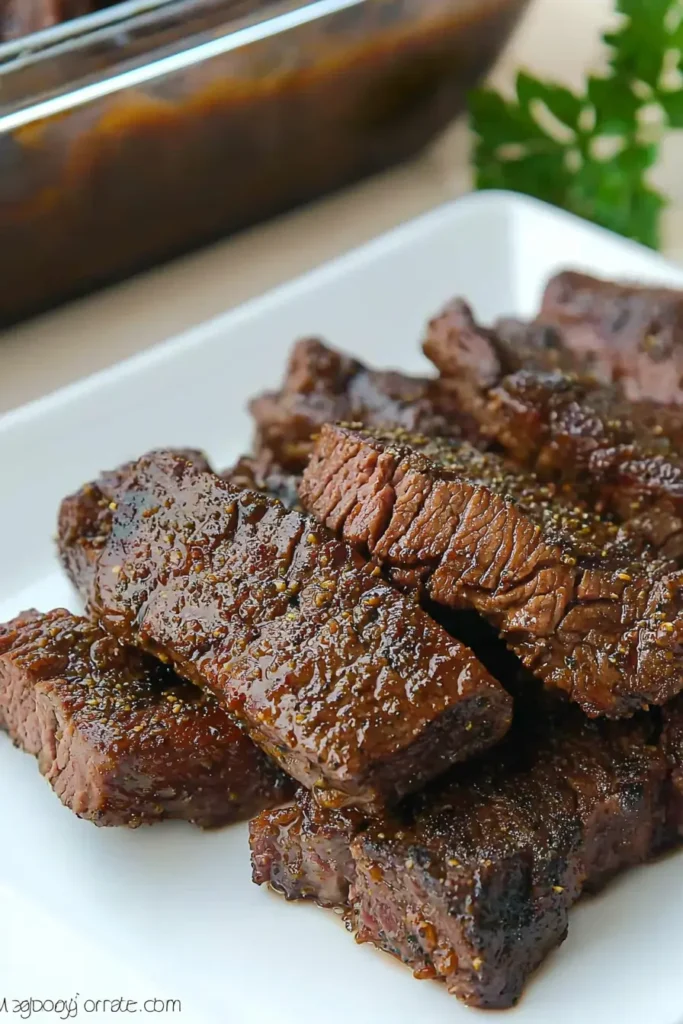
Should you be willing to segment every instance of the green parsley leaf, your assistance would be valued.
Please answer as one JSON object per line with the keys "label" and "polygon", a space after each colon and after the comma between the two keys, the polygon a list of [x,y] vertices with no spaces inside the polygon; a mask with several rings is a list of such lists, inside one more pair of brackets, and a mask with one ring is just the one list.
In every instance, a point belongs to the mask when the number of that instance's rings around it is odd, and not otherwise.
{"label": "green parsley leaf", "polygon": [[683,128],[683,89],[675,92],[662,92],[659,96],[659,100],[666,116],[669,127],[673,129],[679,129]]}
{"label": "green parsley leaf", "polygon": [[560,84],[539,79],[525,70],[517,73],[514,97],[504,98],[491,89],[478,89],[470,98],[470,121],[474,136],[473,163],[477,188],[509,189],[542,199],[655,248],[659,245],[661,215],[667,200],[651,186],[647,176],[659,157],[661,130],[641,113],[654,104],[660,107],[662,127],[683,128],[683,89],[672,87],[668,69],[683,64],[683,0],[615,0],[616,14],[621,17],[617,28],[603,37],[608,46],[608,72],[602,76],[588,76],[584,89],[578,93]]}
{"label": "green parsley leaf", "polygon": [[667,20],[671,11],[679,5],[677,0],[617,0],[617,11],[626,17],[618,31],[604,35],[604,40],[614,49],[610,59],[611,66],[619,76],[642,82],[656,90],[660,83],[666,52],[672,40]]}
{"label": "green parsley leaf", "polygon": [[516,89],[518,102],[521,109],[529,110],[534,101],[542,103],[558,121],[571,128],[577,129],[584,105],[583,101],[568,89],[564,87],[550,83],[544,83],[521,71],[517,76]]}
{"label": "green parsley leaf", "polygon": [[624,87],[616,78],[599,78],[590,76],[587,83],[587,96],[595,116],[593,135],[624,136],[633,131],[637,123],[637,117],[641,102],[629,87]]}

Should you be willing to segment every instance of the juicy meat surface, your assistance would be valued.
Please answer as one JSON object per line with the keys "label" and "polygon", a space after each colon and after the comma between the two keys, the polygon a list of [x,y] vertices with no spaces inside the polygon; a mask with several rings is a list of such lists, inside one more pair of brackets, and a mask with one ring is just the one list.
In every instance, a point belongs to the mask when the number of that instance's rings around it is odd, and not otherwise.
{"label": "juicy meat surface", "polygon": [[495,743],[507,730],[511,715],[511,699],[468,650],[428,617],[413,598],[397,592],[381,578],[380,572],[302,513],[286,511],[280,502],[254,492],[240,492],[220,477],[199,471],[183,457],[172,453],[141,458],[117,502],[97,564],[91,609],[109,632],[174,664],[182,676],[216,693],[244,724],[254,741],[327,804],[383,802],[418,788],[453,763]]}
{"label": "juicy meat surface", "polygon": [[664,288],[655,288],[600,280],[584,274],[568,271],[555,276],[547,286],[538,319],[538,323],[560,330],[566,346],[578,355],[589,360],[592,373],[604,383],[619,383],[630,400],[649,399],[665,403],[683,404],[683,292]]}
{"label": "juicy meat surface", "polygon": [[302,502],[321,522],[385,568],[394,581],[407,589],[422,589],[432,601],[455,608],[473,608],[498,630],[526,667],[552,688],[563,690],[590,715],[625,716],[647,703],[665,704],[683,688],[683,576],[674,563],[656,558],[643,539],[619,532],[617,526],[569,501],[562,493],[489,453],[483,453],[464,443],[455,445],[430,439],[325,426],[299,488]]}
{"label": "juicy meat surface", "polygon": [[257,427],[257,455],[292,473],[300,473],[305,466],[312,447],[312,437],[325,422],[359,421],[365,424],[398,427],[447,436],[460,436],[457,402],[435,379],[410,377],[394,371],[374,371],[316,338],[298,341],[291,352],[281,391],[264,393],[251,401],[250,410]]}
{"label": "juicy meat surface", "polygon": [[246,819],[262,809],[283,803],[292,793],[291,781],[249,740],[214,697],[177,678],[172,671],[137,651],[125,650],[96,625],[59,608],[47,614],[27,613],[0,628],[0,722],[17,745],[38,758],[39,768],[63,803],[78,815],[101,825],[137,825],[167,818],[185,819],[208,828]]}
{"label": "juicy meat surface", "polygon": [[541,478],[570,484],[579,498],[629,524],[667,557],[683,558],[683,410],[646,401],[630,402],[617,388],[601,386],[592,378],[538,368],[539,361],[525,358],[520,369],[519,352],[496,333],[477,324],[465,303],[455,302],[431,323],[424,347],[456,393],[461,404],[477,422],[482,435],[501,446],[515,460],[533,469]]}
{"label": "juicy meat surface", "polygon": [[[97,480],[88,483],[61,502],[58,515],[57,532],[57,544],[59,557],[70,580],[84,601],[88,601],[94,577],[96,563],[109,532],[118,494],[124,489],[135,462],[127,462],[111,471],[104,472]],[[211,468],[203,452],[192,449],[178,449],[178,453],[190,461],[199,470],[210,472]]]}
{"label": "juicy meat surface", "polygon": [[[563,712],[517,723],[503,744],[482,761],[461,766],[395,811],[374,819],[338,820],[317,808],[311,820],[311,803],[301,791],[294,806],[282,812],[264,812],[250,824],[254,881],[268,882],[291,898],[311,898],[348,907],[348,919],[359,941],[369,941],[409,964],[418,977],[443,979],[451,992],[473,1007],[502,1008],[515,1004],[531,971],[566,937],[569,909],[582,892],[597,890],[616,873],[644,861],[673,841],[666,820],[666,762],[647,716],[624,723],[592,723],[579,713]],[[324,835],[323,852],[314,839]]]}
{"label": "juicy meat surface", "polygon": [[644,534],[664,555],[679,558],[683,555],[683,460],[674,417],[654,405],[641,403],[635,404],[622,399],[613,389],[599,387],[559,374],[549,374],[521,371],[504,379],[499,386],[487,392],[488,435],[493,437],[517,460],[531,467],[543,478],[566,482],[595,506]]}
{"label": "juicy meat surface", "polygon": [[683,696],[679,697],[668,703],[662,710],[662,733],[660,742],[670,767],[670,794],[669,821],[674,834],[678,836],[679,842],[683,836]]}
{"label": "juicy meat surface", "polygon": [[[425,354],[440,372],[442,388],[449,390],[453,383],[481,389],[494,386],[503,376],[528,367],[546,371],[560,370],[579,373],[589,366],[565,345],[562,334],[552,327],[506,318],[499,320],[493,328],[482,327],[475,319],[472,309],[465,300],[458,298],[448,303],[440,313],[429,322],[423,348]],[[461,396],[455,387],[454,403],[464,416],[473,411],[468,408],[472,395]]]}
{"label": "juicy meat surface", "polygon": [[223,478],[240,490],[249,490],[260,491],[272,497],[278,498],[287,509],[300,509],[298,494],[298,487],[300,480],[300,474],[288,472],[276,463],[265,450],[260,456],[243,456],[230,468],[220,473]]}
{"label": "juicy meat surface", "polygon": [[353,808],[330,809],[320,807],[305,788],[301,788],[297,793],[296,803],[273,811],[264,811],[250,822],[250,840],[253,881],[257,884],[268,884],[290,900],[313,899],[325,907],[340,907],[348,904],[349,888],[355,876],[355,867],[350,847],[351,842],[368,820],[361,811]]}

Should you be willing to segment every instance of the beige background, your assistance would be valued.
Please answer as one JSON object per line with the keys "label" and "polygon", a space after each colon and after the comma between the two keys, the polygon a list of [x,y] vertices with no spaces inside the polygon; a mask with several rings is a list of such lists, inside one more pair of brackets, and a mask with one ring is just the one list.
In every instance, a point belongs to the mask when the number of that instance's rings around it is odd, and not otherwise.
{"label": "beige background", "polygon": [[[459,124],[417,162],[231,240],[219,244],[0,335],[0,413],[46,393],[179,332],[311,268],[424,211],[469,189],[467,165],[468,141],[466,128]],[[521,64],[568,82],[580,83],[587,68],[599,66],[601,50],[598,34],[613,10],[612,0],[535,0],[494,73],[493,80],[504,87]],[[683,176],[675,172],[683,147],[679,137],[669,141],[657,179],[675,201],[666,223],[666,252],[683,260]]]}

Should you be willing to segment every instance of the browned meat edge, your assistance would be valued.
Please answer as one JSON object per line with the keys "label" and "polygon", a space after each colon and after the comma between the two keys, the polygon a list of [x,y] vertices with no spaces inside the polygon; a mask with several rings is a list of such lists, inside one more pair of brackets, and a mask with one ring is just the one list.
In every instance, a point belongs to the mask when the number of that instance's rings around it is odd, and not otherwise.
{"label": "browned meat edge", "polygon": [[[88,483],[61,502],[58,515],[57,532],[57,544],[59,556],[66,573],[83,600],[87,603],[92,585],[97,559],[108,534],[118,494],[123,489],[135,463],[128,462],[111,471],[105,472],[96,480]],[[198,470],[212,471],[204,453],[193,449],[177,449],[178,453],[194,464]]]}
{"label": "browned meat edge", "polygon": [[508,730],[511,714],[510,698],[465,646],[453,639],[421,610],[416,601],[397,592],[345,544],[335,541],[311,519],[255,492],[240,492],[219,477],[201,471],[176,454],[142,458],[120,494],[98,561],[91,609],[107,629],[122,639],[170,661],[184,677],[216,693],[245,724],[253,740],[326,803],[380,803],[419,788],[427,779],[496,742]]}
{"label": "browned meat edge", "polygon": [[651,399],[665,403],[683,404],[683,292],[659,287],[650,287],[600,280],[581,273],[566,271],[552,278],[546,289],[538,319],[540,323],[560,330],[565,346],[578,356],[589,359],[593,374],[604,383],[619,383],[630,400]]}
{"label": "browned meat edge", "polygon": [[253,880],[257,884],[269,884],[289,900],[313,899],[324,907],[341,907],[348,905],[349,887],[356,874],[350,843],[367,823],[367,818],[361,810],[352,808],[333,809],[321,808],[306,789],[302,788],[297,793],[295,803],[272,812],[259,814],[250,824],[250,838]]}
{"label": "browned meat edge", "polygon": [[627,723],[601,725],[564,711],[556,722],[541,715],[535,723],[518,722],[508,740],[480,764],[466,765],[393,813],[371,820],[334,815],[313,807],[307,795],[300,792],[293,808],[260,814],[249,826],[254,882],[270,884],[291,899],[312,898],[325,905],[345,906],[358,940],[372,942],[407,963],[419,977],[443,978],[450,991],[473,1007],[500,1008],[515,1004],[531,971],[566,937],[569,909],[582,892],[597,890],[615,873],[642,862],[674,842],[681,820],[679,808],[668,821],[667,766],[652,723],[646,716]]}
{"label": "browned meat edge", "polygon": [[260,457],[248,456],[241,456],[233,466],[221,472],[221,477],[240,490],[251,490],[260,491],[281,501],[285,508],[301,510],[298,495],[298,489],[300,474],[288,472],[280,467],[266,451]]}
{"label": "browned meat edge", "polygon": [[101,825],[137,825],[175,817],[208,827],[246,819],[262,809],[283,803],[292,793],[292,784],[235,724],[214,697],[177,678],[172,671],[138,652],[124,649],[96,625],[59,608],[44,616],[32,611],[0,628],[0,721],[15,743],[38,758],[39,768],[63,803],[78,815]]}
{"label": "browned meat edge", "polygon": [[370,370],[358,361],[330,347],[320,340],[313,338],[300,340],[292,349],[281,389],[258,396],[250,404],[250,411],[256,423],[256,455],[259,462],[269,464],[281,472],[300,473],[305,466],[312,447],[312,439],[323,423],[350,420],[376,426],[401,427],[426,433],[453,436],[472,432],[473,426],[469,418],[460,416],[457,399],[435,379],[410,377],[397,372]]}
{"label": "browned meat edge", "polygon": [[620,534],[614,525],[568,502],[561,494],[492,454],[485,454],[466,445],[325,426],[300,486],[301,503],[323,523],[382,566],[403,587],[421,589],[435,602],[457,608],[472,607],[495,626],[526,666],[549,686],[564,691],[590,715],[626,716],[647,703],[665,703],[683,687],[683,577],[673,563],[656,559],[642,541]]}
{"label": "browned meat edge", "polygon": [[[424,350],[442,371],[445,386],[451,386],[461,405],[477,422],[482,435],[504,448],[516,461],[533,469],[541,478],[569,485],[579,498],[629,524],[632,531],[640,533],[665,556],[683,558],[683,409],[646,401],[628,402],[617,388],[600,386],[594,379],[557,372],[543,372],[554,360],[527,358],[529,346],[518,348],[498,332],[479,327],[466,304],[458,300],[430,323]],[[547,330],[527,325],[526,331]]]}

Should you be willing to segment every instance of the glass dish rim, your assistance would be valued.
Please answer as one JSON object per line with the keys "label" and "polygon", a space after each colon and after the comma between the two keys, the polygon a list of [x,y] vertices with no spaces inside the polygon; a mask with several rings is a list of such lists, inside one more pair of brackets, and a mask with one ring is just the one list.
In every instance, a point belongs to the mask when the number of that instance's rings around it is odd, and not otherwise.
{"label": "glass dish rim", "polygon": [[[191,35],[184,46],[179,38],[179,49],[154,59],[154,48],[149,51],[151,59],[121,71],[114,59],[110,68],[103,70],[96,80],[80,85],[66,83],[47,98],[37,100],[30,96],[0,117],[0,135],[15,131],[32,123],[61,114],[94,101],[143,84],[201,63],[212,58],[290,31],[304,25],[323,20],[345,10],[365,6],[371,0],[304,0],[295,8],[275,0],[251,15],[239,17],[225,23],[225,30],[199,42]],[[54,51],[53,47],[72,42],[83,45],[97,32],[126,22],[137,15],[174,7],[180,0],[125,0],[113,7],[34,34],[28,38],[31,42],[29,48],[19,40],[0,45],[0,100],[2,96],[2,74],[18,68],[22,55],[47,59]],[[118,10],[117,16],[104,17]]]}

